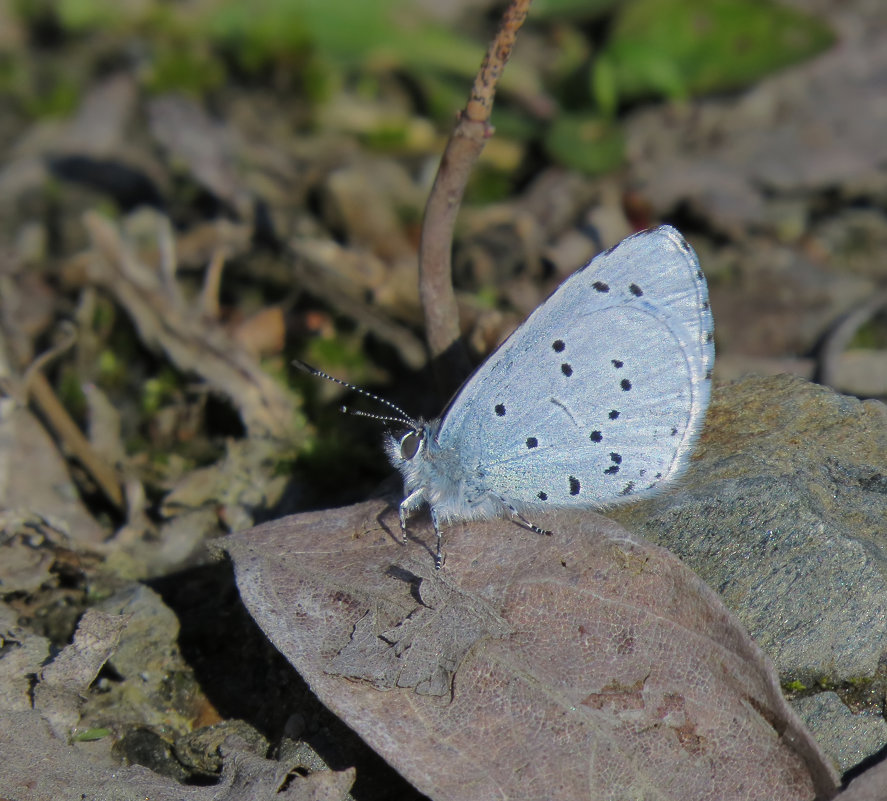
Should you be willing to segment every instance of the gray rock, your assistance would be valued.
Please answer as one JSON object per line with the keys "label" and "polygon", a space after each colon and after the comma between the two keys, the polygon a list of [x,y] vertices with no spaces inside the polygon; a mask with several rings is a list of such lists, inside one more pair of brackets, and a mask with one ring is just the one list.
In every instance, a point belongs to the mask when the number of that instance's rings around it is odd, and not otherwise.
{"label": "gray rock", "polygon": [[824,692],[791,701],[793,706],[825,752],[834,760],[837,767],[843,772],[887,745],[887,723],[881,715],[863,714],[853,714],[834,692]]}
{"label": "gray rock", "polygon": [[717,389],[689,474],[673,493],[611,512],[610,516],[677,554],[724,598],[775,663],[784,681],[858,682],[873,677],[887,642],[887,579],[887,406],[877,401],[859,401],[788,375],[763,378],[749,377]]}

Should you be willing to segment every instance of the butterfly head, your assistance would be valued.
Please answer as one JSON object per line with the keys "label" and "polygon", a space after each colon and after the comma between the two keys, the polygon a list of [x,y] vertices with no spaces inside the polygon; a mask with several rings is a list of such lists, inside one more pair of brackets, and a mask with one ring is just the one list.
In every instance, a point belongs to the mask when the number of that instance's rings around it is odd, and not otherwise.
{"label": "butterfly head", "polygon": [[425,501],[430,501],[429,492],[440,483],[437,479],[440,466],[441,452],[436,440],[441,420],[425,420],[420,418],[413,423],[408,424],[406,430],[397,428],[386,433],[384,442],[385,450],[391,465],[399,471],[403,477],[405,495],[409,496],[418,490]]}
{"label": "butterfly head", "polygon": [[402,433],[387,432],[385,439],[385,448],[391,464],[402,472],[410,469],[411,465],[415,465],[424,461],[427,455],[429,439],[433,434],[430,423],[420,418],[409,425],[408,429]]}
{"label": "butterfly head", "polygon": [[400,438],[399,443],[400,457],[405,460],[410,461],[424,448],[425,438],[425,428],[417,430],[410,430]]}

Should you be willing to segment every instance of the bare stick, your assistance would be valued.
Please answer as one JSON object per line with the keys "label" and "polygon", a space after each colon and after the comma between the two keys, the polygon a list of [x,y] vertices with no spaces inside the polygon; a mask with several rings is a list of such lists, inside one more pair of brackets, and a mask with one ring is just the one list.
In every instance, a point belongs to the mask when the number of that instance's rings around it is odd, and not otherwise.
{"label": "bare stick", "polygon": [[419,254],[419,273],[420,293],[426,324],[427,337],[438,380],[449,392],[459,386],[471,370],[467,353],[460,339],[459,315],[452,283],[451,250],[456,217],[470,172],[492,130],[489,122],[496,86],[511,52],[518,30],[526,17],[530,0],[511,0],[498,31],[490,45],[474,83],[466,106],[459,114],[457,123],[445,149],[425,210]]}
{"label": "bare stick", "polygon": [[41,372],[37,371],[29,376],[29,389],[30,397],[46,418],[51,427],[65,444],[70,453],[76,458],[91,475],[107,498],[119,509],[124,507],[124,499],[119,480],[114,469],[99,456],[58,399],[50,383]]}
{"label": "bare stick", "polygon": [[91,475],[105,495],[118,509],[124,507],[124,498],[116,471],[102,459],[82,433],[65,408],[58,399],[51,385],[42,372],[43,368],[51,361],[69,349],[76,341],[76,332],[70,323],[65,322],[60,328],[64,338],[57,345],[37,357],[25,371],[21,384],[21,403],[25,403],[30,399],[37,406],[70,454],[74,456]]}

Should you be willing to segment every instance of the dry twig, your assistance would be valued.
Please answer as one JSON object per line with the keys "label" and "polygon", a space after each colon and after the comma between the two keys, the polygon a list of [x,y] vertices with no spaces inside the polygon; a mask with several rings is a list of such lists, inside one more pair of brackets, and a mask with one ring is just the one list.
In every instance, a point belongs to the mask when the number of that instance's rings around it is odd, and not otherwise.
{"label": "dry twig", "polygon": [[454,390],[471,370],[468,355],[460,339],[459,315],[452,283],[451,250],[456,217],[470,172],[492,130],[489,122],[496,86],[511,52],[517,32],[526,17],[530,0],[512,0],[504,14],[502,23],[488,50],[474,83],[466,107],[459,114],[458,120],[445,149],[425,210],[419,257],[420,295],[426,322],[427,337],[438,380],[443,389]]}
{"label": "dry twig", "polygon": [[43,367],[73,345],[77,336],[69,324],[63,327],[64,339],[58,345],[36,358],[26,371],[22,380],[22,402],[33,401],[69,454],[76,458],[92,477],[106,497],[119,509],[123,508],[124,500],[118,476],[114,468],[103,460],[88,441],[56,395],[51,385],[42,372]]}

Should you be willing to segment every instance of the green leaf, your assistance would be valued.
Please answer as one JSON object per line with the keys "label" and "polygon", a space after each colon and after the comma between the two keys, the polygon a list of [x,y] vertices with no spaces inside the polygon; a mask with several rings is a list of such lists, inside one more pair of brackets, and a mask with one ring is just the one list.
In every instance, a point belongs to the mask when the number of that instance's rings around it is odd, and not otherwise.
{"label": "green leaf", "polygon": [[109,728],[101,727],[94,727],[77,733],[72,736],[71,740],[75,742],[87,742],[94,741],[105,738],[111,734],[111,730]]}
{"label": "green leaf", "polygon": [[[612,80],[622,100],[654,95],[673,98],[743,87],[777,70],[811,57],[825,49],[833,42],[833,34],[824,21],[766,0],[633,0],[620,6],[602,57],[613,74]],[[597,90],[597,78],[592,78],[593,84]],[[603,103],[612,100],[604,95]]]}

